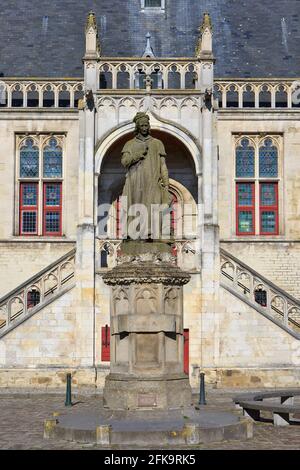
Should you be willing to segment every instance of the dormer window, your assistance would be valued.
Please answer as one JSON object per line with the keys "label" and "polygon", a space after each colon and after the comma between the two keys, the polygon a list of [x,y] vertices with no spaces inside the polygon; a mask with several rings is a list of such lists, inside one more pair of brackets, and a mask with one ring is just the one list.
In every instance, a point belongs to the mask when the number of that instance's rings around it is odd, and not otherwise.
{"label": "dormer window", "polygon": [[165,8],[165,0],[141,0],[141,6],[142,10],[164,10]]}

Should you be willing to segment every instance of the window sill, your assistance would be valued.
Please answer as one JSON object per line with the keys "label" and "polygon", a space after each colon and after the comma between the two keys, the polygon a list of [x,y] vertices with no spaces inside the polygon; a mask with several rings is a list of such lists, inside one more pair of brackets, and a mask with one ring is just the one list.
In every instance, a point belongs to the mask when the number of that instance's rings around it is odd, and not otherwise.
{"label": "window sill", "polygon": [[224,239],[225,238],[220,238],[220,243],[258,243],[264,242],[271,243],[279,243],[277,242],[284,243],[300,243],[300,240],[298,239],[293,240],[284,238],[284,236],[282,235],[271,236],[265,235],[266,236],[257,235],[254,235],[250,236],[241,236],[237,237],[235,236],[230,238]]}
{"label": "window sill", "polygon": [[47,236],[25,236],[22,235],[18,236],[13,236],[9,238],[0,240],[0,242],[9,242],[7,243],[14,242],[18,242],[22,243],[26,242],[47,243],[74,243],[76,242],[76,238],[63,236],[55,236],[51,237]]}
{"label": "window sill", "polygon": [[142,8],[141,11],[143,13],[163,13],[165,12],[165,8],[157,7],[149,7],[145,8]]}

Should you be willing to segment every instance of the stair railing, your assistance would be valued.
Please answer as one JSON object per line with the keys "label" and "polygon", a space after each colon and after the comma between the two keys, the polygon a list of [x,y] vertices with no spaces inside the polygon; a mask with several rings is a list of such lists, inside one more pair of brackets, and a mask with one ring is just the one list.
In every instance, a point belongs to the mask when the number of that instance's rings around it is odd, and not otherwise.
{"label": "stair railing", "polygon": [[0,300],[0,337],[5,334],[27,318],[58,297],[75,285],[75,248],[56,261],[45,268],[5,295]]}
{"label": "stair railing", "polygon": [[225,249],[220,249],[221,269],[221,285],[235,295],[244,301],[297,338],[300,339],[300,301],[295,298],[263,276],[229,253]]}

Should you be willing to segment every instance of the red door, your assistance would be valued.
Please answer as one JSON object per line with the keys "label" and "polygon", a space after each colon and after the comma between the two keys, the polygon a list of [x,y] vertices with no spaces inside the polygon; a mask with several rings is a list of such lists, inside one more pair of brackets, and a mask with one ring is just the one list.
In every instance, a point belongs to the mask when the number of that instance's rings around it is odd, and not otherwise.
{"label": "red door", "polygon": [[101,361],[105,362],[109,362],[110,360],[110,328],[107,324],[105,327],[102,327],[102,335],[101,354]]}
{"label": "red door", "polygon": [[184,329],[184,373],[188,375],[189,375],[189,329]]}

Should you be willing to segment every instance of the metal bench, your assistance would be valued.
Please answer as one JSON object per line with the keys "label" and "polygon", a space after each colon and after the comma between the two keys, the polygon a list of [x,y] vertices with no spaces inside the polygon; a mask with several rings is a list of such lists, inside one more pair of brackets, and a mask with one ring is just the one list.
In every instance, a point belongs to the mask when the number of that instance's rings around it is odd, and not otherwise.
{"label": "metal bench", "polygon": [[[300,389],[286,389],[284,390],[267,391],[265,392],[247,393],[237,396],[233,400],[236,406],[243,409],[243,414],[255,421],[261,421],[261,412],[266,411],[271,412],[273,416],[273,424],[276,426],[286,426],[292,424],[300,424],[300,420],[291,420],[291,415],[300,414],[300,404],[294,405],[294,396],[300,396]],[[263,401],[269,398],[278,398],[279,403],[267,403]]]}

